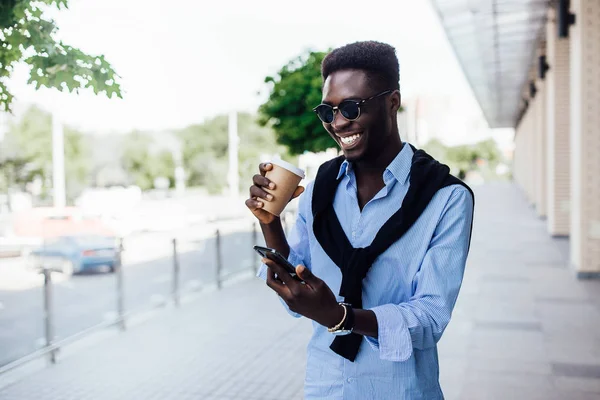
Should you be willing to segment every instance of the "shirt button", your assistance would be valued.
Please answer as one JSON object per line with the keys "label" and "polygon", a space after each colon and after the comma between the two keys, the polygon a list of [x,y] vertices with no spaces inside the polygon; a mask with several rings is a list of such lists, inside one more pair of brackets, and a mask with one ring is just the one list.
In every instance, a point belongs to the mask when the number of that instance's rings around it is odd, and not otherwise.
{"label": "shirt button", "polygon": [[347,381],[349,383],[353,382],[352,381],[352,378],[348,378]]}

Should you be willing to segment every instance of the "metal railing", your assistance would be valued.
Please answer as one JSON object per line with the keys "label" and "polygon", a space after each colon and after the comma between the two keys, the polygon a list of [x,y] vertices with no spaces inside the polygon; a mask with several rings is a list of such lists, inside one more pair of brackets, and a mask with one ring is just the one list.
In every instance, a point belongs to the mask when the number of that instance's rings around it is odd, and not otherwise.
{"label": "metal railing", "polygon": [[[0,375],[41,357],[47,356],[48,365],[55,364],[58,359],[57,355],[61,348],[99,329],[115,326],[121,331],[125,331],[127,327],[127,319],[136,313],[125,309],[125,290],[122,257],[124,251],[123,240],[119,239],[114,269],[115,283],[116,317],[110,321],[105,321],[78,332],[61,340],[55,340],[55,322],[53,286],[52,275],[61,271],[43,266],[39,269],[39,273],[43,275],[43,307],[44,329],[44,346],[37,350],[0,367]],[[217,291],[223,287],[223,283],[233,276],[250,270],[255,274],[260,263],[258,257],[250,245],[247,251],[252,253],[250,260],[255,260],[247,267],[230,271],[224,271],[223,247],[223,235],[221,229],[216,229],[214,234],[215,252],[215,274],[214,278]],[[182,290],[181,283],[180,247],[181,241],[174,236],[171,240],[171,269],[170,302],[175,307],[179,307],[181,303]],[[258,243],[258,222],[251,222],[250,239],[253,245]],[[288,221],[290,214],[282,215],[282,223],[286,233],[289,227]]]}

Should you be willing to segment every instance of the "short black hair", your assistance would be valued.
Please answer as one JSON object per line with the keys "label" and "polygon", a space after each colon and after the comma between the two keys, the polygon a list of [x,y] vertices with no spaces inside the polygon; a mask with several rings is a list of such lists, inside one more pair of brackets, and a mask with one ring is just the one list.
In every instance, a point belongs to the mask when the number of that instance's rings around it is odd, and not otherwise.
{"label": "short black hair", "polygon": [[331,73],[342,70],[354,69],[366,71],[369,76],[369,80],[381,90],[392,89],[399,90],[399,62],[397,57],[395,48],[387,44],[375,41],[362,41],[345,45],[335,49],[326,55],[322,63],[321,70],[323,83]]}

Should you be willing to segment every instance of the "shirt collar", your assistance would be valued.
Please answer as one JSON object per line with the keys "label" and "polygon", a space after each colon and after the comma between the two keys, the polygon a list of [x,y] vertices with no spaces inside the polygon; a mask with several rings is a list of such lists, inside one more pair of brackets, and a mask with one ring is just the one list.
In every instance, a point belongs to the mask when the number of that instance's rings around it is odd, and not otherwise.
{"label": "shirt collar", "polygon": [[[405,184],[408,180],[414,152],[409,144],[405,142],[401,150],[391,163],[389,165],[384,172],[384,176],[389,171],[396,180],[402,184]],[[348,176],[352,171],[352,165],[346,159],[340,167],[336,180],[339,180],[344,175]]]}
{"label": "shirt collar", "polygon": [[409,143],[404,142],[403,147],[399,153],[389,165],[386,169],[386,171],[389,171],[399,183],[404,184],[408,181],[409,176],[413,158],[414,152]]}
{"label": "shirt collar", "polygon": [[336,176],[336,180],[339,180],[343,175],[347,175],[352,171],[352,167],[350,163],[346,160],[341,164],[337,177]]}

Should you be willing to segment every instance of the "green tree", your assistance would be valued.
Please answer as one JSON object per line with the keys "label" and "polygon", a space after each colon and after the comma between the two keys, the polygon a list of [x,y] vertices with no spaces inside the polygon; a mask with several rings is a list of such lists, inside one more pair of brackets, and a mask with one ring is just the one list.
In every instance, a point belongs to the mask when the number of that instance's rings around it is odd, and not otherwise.
{"label": "green tree", "polygon": [[[23,179],[15,180],[11,183],[22,186],[32,180],[32,175],[39,175],[45,181],[52,176],[52,136],[51,115],[36,107],[30,107],[25,113],[20,121],[10,126],[3,141],[6,145],[3,158],[13,160],[12,166],[21,165],[23,170],[30,171],[22,175]],[[87,183],[89,168],[88,162],[90,154],[82,133],[69,127],[64,127],[65,156],[65,168],[67,196],[72,199],[78,195],[80,191]],[[1,173],[7,173],[10,164],[2,164],[0,168]]]}
{"label": "green tree", "polygon": [[264,126],[271,126],[275,132],[278,143],[286,146],[292,154],[301,154],[305,151],[319,152],[335,146],[334,142],[324,130],[321,123],[315,115],[312,109],[321,102],[322,92],[321,64],[326,52],[310,52],[293,60],[286,65],[274,76],[266,77],[265,82],[270,88],[270,94],[268,99],[259,109],[259,122]]}
{"label": "green tree", "polygon": [[226,115],[221,115],[210,119],[201,124],[192,125],[176,132],[177,137],[182,141],[183,164],[187,173],[187,185],[192,186],[202,186],[214,193],[222,189],[227,183],[226,179],[228,164],[228,119]]}
{"label": "green tree", "polygon": [[40,175],[40,171],[33,169],[32,164],[29,160],[22,158],[13,158],[7,157],[3,154],[0,154],[0,181],[0,190],[6,193],[8,201],[7,203],[10,210],[11,202],[11,195],[12,189],[17,188],[21,190],[25,189],[26,184],[32,181],[36,175]]}
{"label": "green tree", "polygon": [[491,138],[484,141],[479,142],[475,145],[475,149],[477,153],[479,159],[485,160],[489,165],[495,167],[502,160],[502,156],[500,151],[495,141]]}
{"label": "green tree", "polygon": [[446,164],[453,170],[451,171],[463,179],[467,172],[477,170],[483,173],[490,179],[494,178],[494,169],[502,160],[502,156],[498,148],[496,143],[493,139],[489,139],[470,145],[461,145],[449,147],[445,145],[437,139],[432,139],[422,148],[439,161]]}
{"label": "green tree", "polygon": [[238,117],[239,132],[238,133],[240,138],[239,149],[240,184],[242,190],[247,190],[251,183],[252,176],[258,173],[258,164],[261,160],[261,156],[267,156],[275,154],[279,155],[287,161],[297,165],[297,158],[289,154],[285,146],[277,144],[275,132],[271,128],[262,126],[257,122],[257,116],[245,113],[241,113]]}
{"label": "green tree", "polygon": [[125,171],[136,185],[145,190],[152,189],[156,178],[163,177],[169,179],[170,187],[174,186],[174,172],[175,164],[172,152],[168,150],[159,148],[151,135],[138,131],[132,131],[125,139],[123,145],[124,149],[121,158],[121,165]]}
{"label": "green tree", "polygon": [[151,172],[154,178],[161,177],[167,178],[169,181],[169,187],[175,187],[175,179],[174,174],[175,166],[175,162],[172,151],[166,150],[163,149],[152,155]]}
{"label": "green tree", "polygon": [[[212,193],[221,192],[227,185],[228,159],[228,116],[220,115],[200,124],[188,127],[176,132],[182,143],[183,162],[187,175],[187,185],[192,186],[203,186]],[[263,155],[277,154],[293,162],[284,146],[277,144],[274,131],[270,128],[259,125],[256,116],[246,113],[238,113],[239,159],[240,183],[242,189],[248,188],[251,177],[257,173],[258,163]]]}
{"label": "green tree", "polygon": [[44,14],[44,9],[52,5],[60,9],[68,8],[68,0],[1,0],[0,8],[0,108],[9,111],[13,98],[6,85],[16,64],[22,61],[31,67],[28,83],[36,85],[36,89],[44,86],[72,92],[84,88],[92,88],[96,94],[105,93],[109,98],[115,95],[122,97],[117,74],[102,55],[95,56],[87,54],[54,38],[58,29],[54,20]]}
{"label": "green tree", "polygon": [[150,170],[151,161],[150,148],[152,141],[151,137],[138,131],[133,131],[128,135],[123,144],[124,149],[121,159],[121,164],[123,168],[137,186],[144,190],[152,188],[154,179]]}

